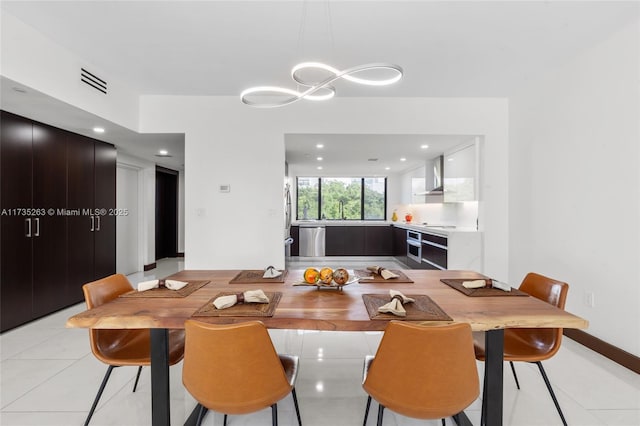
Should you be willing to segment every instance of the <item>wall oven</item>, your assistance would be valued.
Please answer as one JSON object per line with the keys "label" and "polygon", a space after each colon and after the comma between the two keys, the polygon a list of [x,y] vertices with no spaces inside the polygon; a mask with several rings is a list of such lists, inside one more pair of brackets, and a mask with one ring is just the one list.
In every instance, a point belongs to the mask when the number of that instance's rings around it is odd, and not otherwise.
{"label": "wall oven", "polygon": [[407,245],[407,257],[418,263],[421,263],[422,255],[422,237],[420,232],[412,231],[407,229],[407,237],[406,241]]}

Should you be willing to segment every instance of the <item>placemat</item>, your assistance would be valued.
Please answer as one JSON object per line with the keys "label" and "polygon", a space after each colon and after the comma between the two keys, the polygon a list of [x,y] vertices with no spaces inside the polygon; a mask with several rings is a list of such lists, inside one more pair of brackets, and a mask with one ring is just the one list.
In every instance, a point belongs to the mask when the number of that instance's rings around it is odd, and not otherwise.
{"label": "placemat", "polygon": [[267,283],[271,284],[276,283],[284,283],[286,275],[288,274],[288,270],[285,269],[280,276],[273,278],[263,278],[265,270],[244,270],[237,274],[228,284],[243,284],[260,283],[258,284]]}
{"label": "placemat", "polygon": [[189,295],[210,282],[207,280],[203,280],[199,281],[187,281],[187,285],[179,290],[171,290],[165,287],[160,287],[140,292],[136,290],[120,295],[119,297],[146,298],[181,298]]}
{"label": "placemat", "polygon": [[494,296],[498,297],[505,296],[528,296],[528,294],[517,289],[513,288],[509,291],[505,291],[495,288],[485,288],[469,289],[462,286],[463,281],[471,281],[479,278],[469,278],[467,279],[441,279],[440,281],[470,297],[485,297]]}
{"label": "placemat", "polygon": [[282,296],[282,292],[264,292],[270,301],[268,304],[256,303],[241,303],[225,309],[216,309],[212,302],[217,298],[221,296],[236,294],[236,292],[221,292],[211,299],[194,313],[193,316],[212,316],[216,317],[229,316],[254,317],[269,317],[273,316],[275,310]]}
{"label": "placemat", "polygon": [[404,318],[388,313],[382,313],[378,312],[378,308],[391,301],[389,294],[363,294],[363,299],[371,320],[407,320],[412,321],[416,320],[429,321],[452,321],[453,319],[446,314],[431,298],[425,295],[405,295],[414,299],[415,302],[403,304],[407,314]]}
{"label": "placemat", "polygon": [[363,279],[358,282],[361,284],[376,284],[383,283],[387,284],[404,283],[414,283],[414,281],[407,277],[402,271],[398,270],[389,270],[399,276],[397,277],[399,278],[385,279],[383,277],[368,270],[354,270],[355,274],[359,277],[374,277],[371,279]]}

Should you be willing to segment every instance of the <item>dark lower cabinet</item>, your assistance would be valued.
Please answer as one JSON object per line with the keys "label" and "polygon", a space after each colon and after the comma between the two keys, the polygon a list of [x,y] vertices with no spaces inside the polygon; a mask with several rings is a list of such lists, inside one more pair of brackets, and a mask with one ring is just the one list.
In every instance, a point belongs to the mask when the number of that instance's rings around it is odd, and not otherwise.
{"label": "dark lower cabinet", "polygon": [[407,264],[407,233],[406,229],[397,227],[392,227],[393,239],[393,256],[402,263]]}
{"label": "dark lower cabinet", "polygon": [[372,256],[389,256],[393,255],[393,235],[391,226],[367,226],[365,229],[365,236],[364,247],[365,255]]}
{"label": "dark lower cabinet", "polygon": [[293,256],[299,256],[299,226],[291,226],[290,229],[290,235],[292,239],[293,237],[293,242],[291,245],[291,250],[290,255]]}
{"label": "dark lower cabinet", "polygon": [[392,228],[389,226],[326,226],[325,251],[327,256],[391,256],[393,252],[392,237]]}
{"label": "dark lower cabinet", "polygon": [[[2,111],[0,122],[1,201],[0,212],[1,243],[0,248],[1,332],[83,300],[81,286],[85,283],[115,272],[115,216],[109,216],[109,209],[115,208],[115,187],[116,151],[112,145],[81,136]],[[96,207],[105,209],[105,213],[99,216],[95,211]]]}

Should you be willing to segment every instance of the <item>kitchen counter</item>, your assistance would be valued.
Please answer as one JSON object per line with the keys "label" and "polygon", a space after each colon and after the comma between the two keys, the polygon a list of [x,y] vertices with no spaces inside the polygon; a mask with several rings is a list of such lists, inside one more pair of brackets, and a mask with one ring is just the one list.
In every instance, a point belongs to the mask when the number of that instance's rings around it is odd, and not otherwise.
{"label": "kitchen counter", "polygon": [[297,221],[293,221],[291,225],[294,226],[304,227],[331,226],[389,226],[393,224],[393,222],[377,220],[306,220],[299,220]]}
{"label": "kitchen counter", "polygon": [[449,236],[453,234],[460,233],[467,233],[471,232],[475,233],[480,232],[474,227],[455,227],[443,226],[427,225],[417,224],[402,222],[392,222],[391,224],[395,227],[417,231],[424,233],[445,236]]}

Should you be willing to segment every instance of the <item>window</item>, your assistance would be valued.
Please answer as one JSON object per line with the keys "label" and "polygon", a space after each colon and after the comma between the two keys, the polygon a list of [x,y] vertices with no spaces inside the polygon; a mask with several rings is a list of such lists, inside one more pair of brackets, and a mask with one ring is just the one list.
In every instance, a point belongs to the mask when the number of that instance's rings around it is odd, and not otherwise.
{"label": "window", "polygon": [[335,220],[386,220],[386,178],[375,178],[297,177],[297,220],[316,220],[320,219]]}

